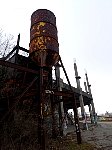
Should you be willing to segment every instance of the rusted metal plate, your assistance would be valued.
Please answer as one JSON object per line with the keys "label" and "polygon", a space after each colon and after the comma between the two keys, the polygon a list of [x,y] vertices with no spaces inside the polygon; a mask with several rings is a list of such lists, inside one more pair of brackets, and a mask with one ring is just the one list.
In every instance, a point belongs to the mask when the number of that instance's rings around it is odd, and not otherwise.
{"label": "rusted metal plate", "polygon": [[35,52],[33,51],[44,50],[52,50],[58,53],[59,48],[58,47],[58,43],[56,42],[57,41],[50,37],[40,36],[39,36],[40,37],[35,37],[35,39],[33,39],[30,43],[30,53]]}
{"label": "rusted metal plate", "polygon": [[30,41],[34,39],[36,37],[40,36],[44,36],[51,37],[58,42],[57,31],[56,27],[53,25],[49,23],[43,22],[38,22],[33,25],[32,26],[30,32]]}
{"label": "rusted metal plate", "polygon": [[56,18],[54,14],[52,14],[54,13],[46,9],[39,9],[37,10],[32,14],[31,19],[31,26],[36,23],[39,22],[48,22],[54,25],[55,27],[56,25]]}

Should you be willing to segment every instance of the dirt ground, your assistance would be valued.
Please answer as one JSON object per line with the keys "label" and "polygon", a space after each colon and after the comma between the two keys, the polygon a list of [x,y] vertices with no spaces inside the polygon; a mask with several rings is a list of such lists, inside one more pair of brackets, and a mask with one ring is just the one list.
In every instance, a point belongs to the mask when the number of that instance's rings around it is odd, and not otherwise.
{"label": "dirt ground", "polygon": [[[95,145],[96,149],[95,147],[95,150],[112,150],[112,122],[98,122],[97,126],[91,125],[90,123],[88,124],[89,128],[88,130],[81,130],[81,134],[82,138],[83,141],[89,143],[93,145]],[[65,134],[70,133],[68,132],[73,132],[75,131],[75,127],[73,125],[69,125],[66,131],[65,130]]]}
{"label": "dirt ground", "polygon": [[112,122],[98,122],[98,125],[97,126],[93,126],[89,127],[89,130],[87,131],[82,130],[82,138],[83,140],[96,146],[98,150],[112,150]]}

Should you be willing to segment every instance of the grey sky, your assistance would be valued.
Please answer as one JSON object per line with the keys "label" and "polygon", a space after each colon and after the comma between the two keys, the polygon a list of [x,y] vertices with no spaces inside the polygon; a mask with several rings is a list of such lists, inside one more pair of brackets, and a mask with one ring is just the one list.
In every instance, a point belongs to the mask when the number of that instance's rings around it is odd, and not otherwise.
{"label": "grey sky", "polygon": [[[73,60],[75,57],[78,67],[79,75],[82,77],[81,82],[83,88],[84,74],[84,69],[88,70],[87,71],[90,83],[92,86],[92,90],[94,101],[96,108],[96,112],[101,113],[107,111],[112,112],[112,104],[111,91],[112,81],[111,77],[112,75],[112,71],[111,67],[112,61],[111,56],[112,58],[112,0],[32,0],[26,1],[18,0],[20,1],[11,0],[9,1],[5,0],[1,2],[0,9],[0,23],[1,21],[0,27],[6,32],[13,34],[16,38],[19,32],[21,35],[21,46],[28,48],[29,44],[30,36],[30,17],[33,12],[37,9],[43,8],[50,9],[56,15],[59,40],[60,48],[60,54],[62,58],[65,67],[69,76],[71,83],[76,86],[73,67]],[[63,73],[62,76],[63,79]]]}

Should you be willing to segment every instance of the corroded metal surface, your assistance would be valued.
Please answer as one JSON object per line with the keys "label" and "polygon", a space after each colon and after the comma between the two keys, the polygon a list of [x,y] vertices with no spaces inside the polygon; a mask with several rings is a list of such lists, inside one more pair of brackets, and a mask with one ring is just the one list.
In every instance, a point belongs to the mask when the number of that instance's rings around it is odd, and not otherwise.
{"label": "corroded metal surface", "polygon": [[56,18],[54,14],[52,14],[54,13],[46,9],[39,9],[34,12],[33,13],[31,17],[31,26],[36,23],[39,22],[48,22],[54,25],[55,27],[56,25]]}
{"label": "corroded metal surface", "polygon": [[33,25],[32,26],[30,32],[30,40],[34,40],[32,39],[38,36],[47,36],[51,37],[55,40],[57,41],[58,40],[57,35],[57,30],[55,26],[49,23],[43,22],[39,22]]}
{"label": "corroded metal surface", "polygon": [[54,14],[50,11],[45,9],[39,9],[32,14],[31,19],[30,39],[30,57],[38,64],[36,65],[43,66],[52,66],[57,62],[59,55],[59,47],[57,33],[56,22],[56,18]]}
{"label": "corroded metal surface", "polygon": [[56,42],[57,41],[52,38],[43,36],[38,36],[34,38],[30,43],[30,53],[31,53],[38,50],[52,50],[58,53],[58,43]]}

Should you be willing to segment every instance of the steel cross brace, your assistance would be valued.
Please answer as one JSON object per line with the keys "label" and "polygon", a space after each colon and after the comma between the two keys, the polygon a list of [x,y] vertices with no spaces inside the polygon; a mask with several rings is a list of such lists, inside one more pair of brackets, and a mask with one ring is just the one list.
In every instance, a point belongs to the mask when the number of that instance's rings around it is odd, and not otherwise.
{"label": "steel cross brace", "polygon": [[34,74],[38,74],[38,71],[34,70],[21,66],[14,63],[8,62],[9,61],[0,60],[0,65],[3,66],[4,66],[16,69],[26,72],[29,72]]}

